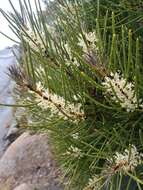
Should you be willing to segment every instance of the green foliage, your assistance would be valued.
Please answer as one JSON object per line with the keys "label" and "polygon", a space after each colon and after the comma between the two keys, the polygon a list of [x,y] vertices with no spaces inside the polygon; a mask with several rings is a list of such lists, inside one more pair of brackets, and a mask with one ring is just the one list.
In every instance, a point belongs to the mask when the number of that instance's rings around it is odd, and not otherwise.
{"label": "green foliage", "polygon": [[[131,168],[125,169],[130,163],[123,160],[119,163],[114,163],[116,152],[124,153],[125,149],[132,150],[132,144],[137,148],[138,152],[143,152],[143,134],[142,130],[143,122],[142,108],[143,86],[142,74],[143,70],[142,65],[142,13],[138,11],[139,4],[134,5],[131,1],[75,1],[71,4],[67,1],[59,1],[62,3],[52,3],[45,13],[41,10],[40,1],[36,1],[37,15],[33,13],[29,1],[20,1],[21,13],[18,13],[13,7],[15,14],[8,14],[1,10],[5,18],[8,20],[13,31],[18,36],[21,41],[23,49],[23,71],[15,72],[15,69],[10,69],[12,76],[24,90],[26,89],[25,95],[20,101],[29,108],[28,110],[31,115],[32,123],[29,123],[29,127],[33,130],[50,132],[51,138],[56,156],[65,175],[63,179],[68,176],[69,180],[66,189],[88,190],[105,189],[111,190],[122,189],[130,190],[132,188],[141,190],[143,188],[142,161],[132,172]],[[70,102],[75,104],[80,103],[85,114],[85,119],[74,123],[70,118],[66,120],[58,115],[51,115],[51,109],[42,109],[48,101],[53,103],[53,99],[46,96],[43,91],[48,88],[48,93],[57,95],[64,98],[66,107]],[[118,94],[112,83],[115,74],[119,75],[118,81],[119,85],[122,79],[126,82],[122,87],[116,85],[127,102],[129,98],[125,92],[126,86],[128,91],[134,90],[134,95],[127,105],[134,104],[133,110],[128,111],[123,105],[122,99]],[[107,76],[111,81],[110,92],[106,94],[106,89],[102,82],[106,82]],[[96,38],[93,43],[88,37],[89,32],[93,32]],[[44,101],[43,107],[40,107],[36,97],[39,96],[39,101]],[[95,176],[97,176],[97,181],[93,179],[93,184],[88,184],[89,180]],[[38,89],[37,85],[40,80],[44,89]],[[63,114],[62,104],[58,109],[56,105],[57,110]],[[32,29],[32,36],[27,29],[27,27]],[[113,163],[106,164],[113,159]],[[81,41],[84,48],[78,43]],[[51,27],[55,29],[53,33]],[[50,22],[50,26],[46,25]]]}

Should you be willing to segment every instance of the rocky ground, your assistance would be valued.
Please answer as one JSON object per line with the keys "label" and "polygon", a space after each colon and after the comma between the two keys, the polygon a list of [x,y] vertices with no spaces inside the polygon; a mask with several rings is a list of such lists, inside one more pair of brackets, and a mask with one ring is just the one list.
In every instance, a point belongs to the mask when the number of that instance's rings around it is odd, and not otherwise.
{"label": "rocky ground", "polygon": [[[62,190],[63,188],[60,183],[59,178],[60,173],[57,167],[50,149],[48,138],[46,134],[36,134],[32,135],[28,132],[23,133],[11,143],[10,138],[11,134],[17,132],[16,123],[14,116],[14,108],[10,107],[6,107],[0,106],[0,190]],[[16,60],[12,53],[12,49],[17,51],[17,47],[12,48],[7,48],[0,51],[0,104],[14,104],[14,99],[12,98],[12,94],[14,83],[7,75],[9,66],[16,63]]]}

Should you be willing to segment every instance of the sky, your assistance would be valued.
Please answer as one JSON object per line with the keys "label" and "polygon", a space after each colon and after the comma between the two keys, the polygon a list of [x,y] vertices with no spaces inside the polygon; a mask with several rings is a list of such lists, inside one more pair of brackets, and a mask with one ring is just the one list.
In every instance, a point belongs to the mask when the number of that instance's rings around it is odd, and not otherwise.
{"label": "sky", "polygon": [[[1,13],[0,14],[0,31],[14,39],[16,39],[16,37],[12,32],[8,26],[8,24],[4,17],[3,17]],[[15,43],[13,42],[2,35],[0,33],[0,50],[6,47],[11,46]],[[12,9],[10,5],[8,0],[0,0],[0,8],[4,10],[5,11],[10,11],[8,12],[12,11]],[[19,7],[18,0],[11,0],[17,10],[19,9]],[[34,0],[30,0],[31,2],[31,4],[33,8],[34,11],[35,7],[34,9],[35,6],[34,5]]]}

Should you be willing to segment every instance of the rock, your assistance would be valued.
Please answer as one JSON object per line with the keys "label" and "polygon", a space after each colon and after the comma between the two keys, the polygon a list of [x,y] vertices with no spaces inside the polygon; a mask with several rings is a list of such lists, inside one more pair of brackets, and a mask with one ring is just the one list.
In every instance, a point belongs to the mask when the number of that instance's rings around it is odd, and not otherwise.
{"label": "rock", "polygon": [[23,131],[25,126],[27,126],[27,122],[28,118],[27,117],[25,108],[22,108],[20,107],[16,109],[14,113],[14,117],[12,122],[9,128],[7,133],[4,138],[4,140],[9,141],[9,145],[10,144],[14,141],[21,135]]}
{"label": "rock", "polygon": [[22,183],[33,184],[37,186],[35,187],[41,187],[40,190],[42,190],[42,187],[47,187],[47,190],[50,190],[61,189],[61,185],[59,184],[58,177],[60,174],[59,170],[57,169],[56,164],[53,158],[53,156],[49,147],[47,135],[41,134],[30,135],[28,132],[25,132],[15,141],[10,145],[0,160],[0,190],[1,188],[1,183],[4,187],[4,184],[8,181],[10,181],[10,188],[7,190],[12,190],[16,187]]}
{"label": "rock", "polygon": [[24,183],[20,185],[13,190],[34,190],[34,187],[31,185],[29,185],[25,183]]}
{"label": "rock", "polygon": [[8,131],[4,138],[4,140],[9,140],[10,142],[10,143],[14,141],[18,136],[17,136],[19,129],[17,127],[17,123],[15,119],[14,119],[11,125],[10,126]]}

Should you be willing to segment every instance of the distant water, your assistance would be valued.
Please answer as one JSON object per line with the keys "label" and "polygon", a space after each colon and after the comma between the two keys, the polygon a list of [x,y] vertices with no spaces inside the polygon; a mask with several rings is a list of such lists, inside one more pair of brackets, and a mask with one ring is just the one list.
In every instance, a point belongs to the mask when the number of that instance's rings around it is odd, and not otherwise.
{"label": "distant water", "polygon": [[[8,67],[16,63],[16,59],[13,53],[13,50],[18,56],[18,47],[16,46],[12,46],[14,47],[9,47],[2,50],[0,50],[0,104],[14,104],[14,99],[13,99],[11,94],[12,92],[14,83],[8,75],[7,76],[8,71]],[[11,124],[13,120],[13,109],[12,107],[8,107],[0,106],[0,156],[1,156],[4,150],[7,143],[8,142],[5,142],[4,138],[8,131],[9,127]]]}

